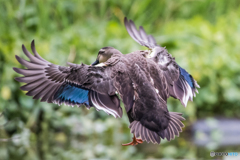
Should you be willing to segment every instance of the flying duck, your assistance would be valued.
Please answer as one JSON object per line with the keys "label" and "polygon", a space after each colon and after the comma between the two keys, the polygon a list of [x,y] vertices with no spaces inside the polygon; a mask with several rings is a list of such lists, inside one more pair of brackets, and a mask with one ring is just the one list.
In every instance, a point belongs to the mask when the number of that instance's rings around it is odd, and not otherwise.
{"label": "flying duck", "polygon": [[118,50],[112,47],[102,47],[99,51],[95,62],[90,65],[84,64],[77,64],[67,63],[68,67],[56,65],[49,62],[44,59],[37,53],[34,42],[31,43],[32,55],[22,44],[22,49],[24,53],[29,59],[28,61],[16,55],[17,61],[28,69],[13,68],[14,71],[24,76],[15,78],[17,81],[27,83],[19,89],[27,91],[26,95],[31,96],[35,99],[41,99],[41,102],[55,103],[59,105],[64,104],[72,106],[80,106],[84,105],[88,108],[93,107],[115,117],[121,118],[123,113],[120,104],[120,97],[126,110],[130,124],[129,128],[133,136],[133,141],[124,145],[137,145],[145,141],[159,144],[164,137],[169,141],[179,135],[185,125],[180,121],[184,120],[181,113],[173,112],[169,112],[167,108],[167,100],[170,96],[180,100],[182,104],[186,107],[188,100],[192,101],[199,86],[190,74],[176,63],[174,58],[168,52],[164,47],[160,47],[152,36],[147,34],[141,26],[138,31],[132,20],[125,18],[124,21],[127,31],[132,38],[141,45],[146,46],[148,50],[137,51],[127,54],[123,54]]}

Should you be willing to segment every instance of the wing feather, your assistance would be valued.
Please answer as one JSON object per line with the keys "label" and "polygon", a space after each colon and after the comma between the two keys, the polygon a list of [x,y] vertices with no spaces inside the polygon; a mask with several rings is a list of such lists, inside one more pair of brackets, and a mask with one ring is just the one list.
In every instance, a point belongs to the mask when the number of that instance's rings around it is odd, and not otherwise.
{"label": "wing feather", "polygon": [[156,42],[156,41],[153,36],[149,35],[148,36],[142,26],[139,27],[139,31],[136,26],[132,20],[128,20],[125,16],[124,22],[126,29],[129,34],[135,41],[141,45],[146,47],[150,49],[154,49],[155,47],[159,47]]}
{"label": "wing feather", "polygon": [[[28,69],[13,68],[14,71],[24,76],[15,78],[17,81],[27,83],[19,88],[27,92],[26,95],[33,96],[33,99],[41,99],[41,102],[55,103],[60,104],[64,103],[68,105],[80,105],[84,104],[88,107],[93,106],[91,100],[93,99],[96,108],[104,110],[106,113],[111,114],[116,117],[122,117],[122,110],[120,106],[120,100],[115,95],[108,95],[109,86],[113,88],[111,78],[102,68],[96,68],[91,69],[91,67],[87,65],[79,65],[75,64],[68,67],[59,66],[51,63],[43,59],[37,52],[35,48],[34,42],[32,40],[31,47],[33,54],[28,51],[24,45],[22,45],[22,49],[24,53],[29,59],[28,61],[16,55],[16,58],[20,64],[21,64]],[[94,70],[95,76],[91,78],[91,74],[88,74]],[[106,89],[99,92],[105,93],[104,95],[97,92],[102,88]],[[88,93],[90,90],[92,97],[89,97]],[[84,87],[83,83],[88,81]],[[91,87],[96,91],[93,91],[89,88]],[[95,80],[91,84],[91,79]],[[76,70],[80,71],[82,72],[76,72]]]}
{"label": "wing feather", "polygon": [[[162,70],[165,77],[167,81],[168,91],[168,96],[171,96],[180,100],[182,104],[182,105],[186,107],[188,100],[192,101],[198,91],[196,87],[200,88],[196,81],[183,69],[180,66],[179,68],[176,62],[175,63],[175,58],[171,56],[165,48],[158,45],[157,44],[155,38],[151,35],[147,34],[142,26],[140,26],[138,31],[136,26],[132,20],[128,20],[125,16],[124,22],[126,29],[129,34],[135,41],[141,45],[151,49],[151,53],[147,57],[157,63],[160,69]],[[179,70],[184,71],[184,75],[185,77],[180,76],[181,71]],[[190,82],[189,78],[190,78],[192,82]],[[193,83],[189,85],[189,83]],[[164,96],[163,99],[165,99]]]}

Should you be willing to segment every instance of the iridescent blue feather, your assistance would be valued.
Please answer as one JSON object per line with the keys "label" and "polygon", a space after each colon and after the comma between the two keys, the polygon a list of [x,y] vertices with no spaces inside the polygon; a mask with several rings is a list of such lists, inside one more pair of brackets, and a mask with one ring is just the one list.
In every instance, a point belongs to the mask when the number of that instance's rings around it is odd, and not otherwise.
{"label": "iridescent blue feather", "polygon": [[89,95],[88,97],[89,90],[85,89],[75,85],[71,84],[64,83],[59,89],[54,96],[54,101],[67,102],[71,104],[84,104],[89,105]]}
{"label": "iridescent blue feather", "polygon": [[195,86],[192,76],[184,69],[179,66],[180,74],[180,75],[184,77],[184,78],[190,86],[191,88],[195,88]]}

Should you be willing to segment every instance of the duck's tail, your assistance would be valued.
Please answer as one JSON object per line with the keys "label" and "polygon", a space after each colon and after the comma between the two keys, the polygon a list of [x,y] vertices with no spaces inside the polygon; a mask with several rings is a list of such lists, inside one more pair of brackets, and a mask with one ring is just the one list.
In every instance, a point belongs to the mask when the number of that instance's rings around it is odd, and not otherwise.
{"label": "duck's tail", "polygon": [[140,121],[134,121],[130,124],[129,128],[131,129],[131,133],[132,133],[137,137],[141,137],[142,140],[148,142],[148,143],[150,142],[158,144],[160,144],[161,140],[162,137],[162,139],[166,138],[169,141],[175,138],[175,136],[179,136],[179,132],[182,132],[182,127],[183,129],[184,125],[181,121],[186,119],[181,116],[182,115],[181,113],[173,112],[169,112],[169,117],[168,115],[169,120],[169,124],[168,126],[165,130],[157,132],[151,130],[142,125]]}

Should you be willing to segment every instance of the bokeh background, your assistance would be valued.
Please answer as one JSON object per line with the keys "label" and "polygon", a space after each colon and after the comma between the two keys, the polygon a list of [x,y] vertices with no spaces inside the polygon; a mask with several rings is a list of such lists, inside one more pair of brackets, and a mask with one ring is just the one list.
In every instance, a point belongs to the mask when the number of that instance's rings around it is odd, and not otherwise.
{"label": "bokeh background", "polygon": [[[209,151],[228,152],[240,152],[239,136],[240,118],[240,0],[235,0],[165,0],[157,1],[123,0],[119,1],[75,0],[62,1],[56,0],[0,0],[0,133],[0,159],[22,159],[26,160],[59,159],[65,160],[90,159],[149,159],[153,158],[200,159],[211,159]],[[21,48],[22,43],[30,50],[30,43],[34,38],[37,50],[42,57],[55,64],[64,65],[68,62],[89,64],[95,61],[98,50],[105,46],[113,46],[125,54],[140,49],[146,49],[131,39],[124,27],[123,20],[125,16],[133,20],[137,26],[143,25],[148,34],[153,34],[160,46],[166,46],[169,52],[175,57],[179,65],[187,70],[197,81],[201,87],[196,98],[184,108],[178,100],[170,98],[168,102],[169,111],[182,112],[186,119],[184,123],[186,127],[180,135],[170,142],[163,140],[160,145],[144,143],[137,146],[124,147],[120,144],[130,142],[132,137],[128,128],[129,123],[125,112],[122,119],[116,119],[102,111],[97,112],[94,108],[87,110],[84,106],[80,108],[54,105],[55,104],[42,103],[27,96],[18,88],[22,85],[13,79],[18,76],[11,67],[21,67],[14,56],[18,55],[25,58]],[[240,154],[238,157],[218,157],[219,159],[240,158]],[[230,138],[231,140],[223,141]]]}

